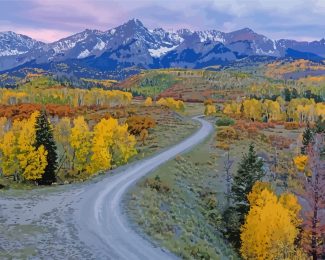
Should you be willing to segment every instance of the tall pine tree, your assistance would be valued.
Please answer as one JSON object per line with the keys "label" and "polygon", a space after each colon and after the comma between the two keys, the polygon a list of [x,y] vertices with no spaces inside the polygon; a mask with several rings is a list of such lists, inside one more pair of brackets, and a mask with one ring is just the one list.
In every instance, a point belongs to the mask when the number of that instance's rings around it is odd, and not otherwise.
{"label": "tall pine tree", "polygon": [[314,134],[312,129],[310,127],[309,122],[307,122],[307,125],[303,133],[303,137],[301,150],[301,154],[304,154],[304,156],[307,152],[307,148],[309,144],[310,143],[311,143]]}
{"label": "tall pine tree", "polygon": [[237,173],[234,177],[234,182],[232,186],[231,195],[236,206],[237,210],[245,216],[249,209],[249,202],[247,196],[250,193],[255,182],[262,179],[264,175],[263,164],[262,160],[258,158],[253,144],[250,144],[248,154],[244,154],[244,155],[239,165]]}
{"label": "tall pine tree", "polygon": [[248,153],[244,155],[238,167],[237,173],[234,177],[234,181],[232,185],[231,192],[231,196],[233,204],[225,211],[224,215],[226,231],[226,235],[236,248],[240,248],[240,228],[244,223],[245,217],[248,212],[250,208],[249,202],[247,196],[252,190],[253,186],[255,182],[260,180],[264,177],[265,173],[263,169],[263,164],[262,160],[258,158],[253,144],[250,144],[249,148]]}
{"label": "tall pine tree", "polygon": [[45,169],[45,171],[38,183],[42,185],[50,185],[56,181],[57,157],[58,159],[57,152],[57,148],[54,139],[53,135],[53,131],[49,121],[47,117],[46,111],[43,109],[38,117],[36,121],[36,138],[35,147],[37,148],[42,145],[44,146],[47,152],[47,161],[48,163]]}
{"label": "tall pine tree", "polygon": [[321,115],[317,118],[315,125],[315,132],[320,134],[325,133],[325,121]]}

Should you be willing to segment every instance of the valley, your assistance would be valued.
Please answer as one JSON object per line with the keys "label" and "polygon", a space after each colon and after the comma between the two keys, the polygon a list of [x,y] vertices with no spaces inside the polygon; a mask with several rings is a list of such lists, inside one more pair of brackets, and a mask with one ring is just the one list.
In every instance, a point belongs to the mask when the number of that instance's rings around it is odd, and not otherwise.
{"label": "valley", "polygon": [[273,40],[248,28],[232,31],[182,29],[170,31],[161,28],[149,29],[138,19],[132,19],[121,25],[105,31],[87,29],[82,32],[53,42],[45,43],[14,32],[0,32],[0,259],[64,259],[68,256],[72,259],[170,259],[323,259],[325,255],[324,215],[325,145],[325,41]]}

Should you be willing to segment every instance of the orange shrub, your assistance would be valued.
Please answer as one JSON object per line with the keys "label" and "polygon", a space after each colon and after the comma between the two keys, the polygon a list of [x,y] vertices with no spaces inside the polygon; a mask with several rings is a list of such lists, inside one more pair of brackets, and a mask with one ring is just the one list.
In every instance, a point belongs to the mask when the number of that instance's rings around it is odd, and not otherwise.
{"label": "orange shrub", "polygon": [[[0,117],[6,117],[12,119],[24,119],[29,118],[32,113],[37,110],[39,111],[43,109],[44,107],[45,106],[43,106],[39,104],[17,104],[15,105],[0,105]],[[67,105],[47,104],[45,108],[49,115],[53,116],[66,117],[70,117],[74,115],[78,111],[74,108],[71,108],[71,107]]]}
{"label": "orange shrub", "polygon": [[150,128],[154,128],[156,126],[156,122],[153,118],[146,116],[130,116],[126,121],[129,130],[131,134],[136,135],[140,135],[140,134],[144,129],[146,130]]}
{"label": "orange shrub", "polygon": [[288,130],[300,129],[298,128],[300,127],[298,122],[285,122],[284,124],[284,128]]}
{"label": "orange shrub", "polygon": [[233,140],[238,139],[238,135],[236,131],[233,127],[229,126],[225,126],[227,127],[219,127],[216,134],[216,140],[221,141],[229,141]]}

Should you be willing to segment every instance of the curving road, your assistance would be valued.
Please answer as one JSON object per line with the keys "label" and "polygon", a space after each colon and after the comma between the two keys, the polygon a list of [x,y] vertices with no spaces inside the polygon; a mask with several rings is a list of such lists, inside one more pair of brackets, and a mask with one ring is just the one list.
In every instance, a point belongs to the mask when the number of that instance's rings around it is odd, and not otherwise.
{"label": "curving road", "polygon": [[162,259],[176,259],[176,257],[167,251],[155,246],[134,231],[129,225],[121,207],[123,196],[126,192],[134,183],[159,166],[177,155],[186,151],[203,141],[213,130],[213,126],[205,120],[198,117],[193,118],[201,123],[201,128],[194,134],[178,144],[150,158],[126,166],[121,169],[118,174],[105,178],[99,182],[90,185],[79,194],[81,199],[77,204],[74,212],[77,223],[79,239],[95,250],[97,259],[142,259],[153,259],[157,260]]}

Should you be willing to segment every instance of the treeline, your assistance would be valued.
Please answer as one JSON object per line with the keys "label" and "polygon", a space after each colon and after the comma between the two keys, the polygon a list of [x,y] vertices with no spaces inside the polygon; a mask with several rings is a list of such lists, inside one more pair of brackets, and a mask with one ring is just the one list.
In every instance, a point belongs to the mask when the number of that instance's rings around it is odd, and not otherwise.
{"label": "treeline", "polygon": [[293,99],[301,98],[314,99],[316,103],[325,101],[324,99],[325,91],[324,85],[317,86],[309,85],[294,81],[289,84],[291,82],[286,82],[286,84],[266,84],[258,85],[254,84],[248,88],[246,92],[248,97],[258,99],[269,99],[275,101],[278,97],[282,97],[285,101],[289,102]]}
{"label": "treeline", "polygon": [[102,106],[104,105],[109,106],[115,106],[119,105],[124,106],[129,104],[132,100],[132,95],[131,93],[118,90],[107,90],[96,88],[90,89],[90,90],[59,87],[56,88],[55,87],[42,89],[38,88],[25,88],[20,90],[18,89],[0,89],[0,104],[5,104],[12,105],[24,103],[49,104],[54,104],[69,105],[74,107],[95,105]]}
{"label": "treeline", "polygon": [[293,121],[301,123],[312,122],[316,122],[320,117],[325,118],[325,103],[316,103],[313,99],[301,98],[292,99],[287,103],[283,98],[279,97],[274,101],[267,99],[262,100],[252,99],[246,99],[242,101],[234,102],[229,103],[224,106],[223,112],[227,115],[234,117],[243,117],[250,120],[255,121],[261,121],[265,122],[274,121],[282,121],[291,122]]}
{"label": "treeline", "polygon": [[27,181],[35,181],[41,184],[50,184],[56,181],[58,176],[65,176],[84,179],[98,172],[107,170],[114,166],[120,165],[126,163],[130,158],[138,152],[135,150],[136,140],[134,136],[129,133],[127,124],[119,124],[118,120],[113,118],[101,119],[92,129],[82,116],[80,116],[72,120],[66,117],[62,118],[54,126],[50,123],[44,110],[41,112],[35,111],[29,118],[20,120],[14,120],[12,123],[4,117],[0,118],[0,161],[1,175],[8,177],[12,177],[16,182]]}

